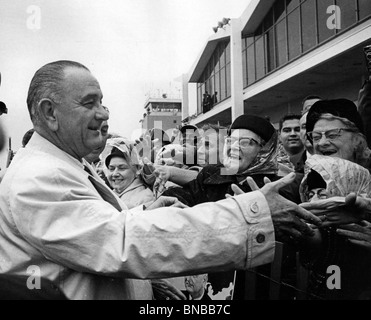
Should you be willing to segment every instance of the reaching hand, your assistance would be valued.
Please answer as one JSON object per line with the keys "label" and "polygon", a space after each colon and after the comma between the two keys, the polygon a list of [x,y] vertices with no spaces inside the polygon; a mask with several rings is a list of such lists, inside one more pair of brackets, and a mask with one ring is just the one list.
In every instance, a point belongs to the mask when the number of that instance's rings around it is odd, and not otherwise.
{"label": "reaching hand", "polygon": [[371,199],[361,197],[357,197],[355,193],[351,193],[346,197],[332,197],[328,199],[319,200],[314,202],[302,203],[300,206],[320,217],[323,222],[323,227],[332,226],[336,226],[358,222],[362,220],[367,220],[371,221]]}
{"label": "reaching hand", "polygon": [[167,280],[165,279],[154,279],[152,280],[151,280],[153,292],[156,300],[186,300],[186,298],[184,294]]}
{"label": "reaching hand", "polygon": [[174,197],[162,196],[160,197],[147,207],[146,206],[145,210],[152,210],[163,207],[174,207],[183,208],[187,208],[189,207],[178,200],[178,199]]}
{"label": "reaching hand", "polygon": [[371,250],[371,223],[364,221],[363,221],[359,223],[361,224],[353,224],[341,226],[341,227],[337,229],[337,233],[340,235],[348,237],[349,241],[355,244],[360,245],[367,248]]}
{"label": "reaching hand", "polygon": [[358,212],[360,217],[365,220],[371,222],[371,199],[357,196],[356,195],[355,193],[351,193],[345,198],[345,202],[346,206],[355,208],[354,209],[354,211]]}
{"label": "reaching hand", "polygon": [[156,178],[153,187],[153,192],[156,200],[166,189],[166,184],[168,180],[169,180],[171,175],[170,171],[170,167],[166,166],[156,166],[156,168],[154,172]]}
{"label": "reaching hand", "polygon": [[[272,219],[277,239],[285,241],[291,238],[299,239],[308,236],[312,236],[315,234],[313,229],[299,218],[317,225],[321,225],[321,220],[316,216],[280,195],[279,190],[283,187],[293,182],[295,178],[295,173],[292,173],[272,183],[266,176],[264,179],[265,186],[260,189],[252,178],[248,177],[246,180],[253,192],[254,191],[260,190],[265,196],[271,211]],[[237,185],[232,185],[232,189],[236,195],[244,193]]]}
{"label": "reaching hand", "polygon": [[[260,189],[267,201],[271,211],[271,215],[277,239],[285,241],[292,238],[299,239],[308,236],[312,236],[315,234],[312,228],[308,224],[301,220],[302,219],[317,225],[321,225],[321,220],[317,217],[294,203],[288,200],[279,194],[279,190],[283,187],[293,182],[295,178],[295,173],[292,173],[272,183],[268,178],[264,178],[265,186]],[[253,191],[259,190],[259,188],[250,176],[247,181]],[[236,186],[231,186],[235,193],[243,192]]]}

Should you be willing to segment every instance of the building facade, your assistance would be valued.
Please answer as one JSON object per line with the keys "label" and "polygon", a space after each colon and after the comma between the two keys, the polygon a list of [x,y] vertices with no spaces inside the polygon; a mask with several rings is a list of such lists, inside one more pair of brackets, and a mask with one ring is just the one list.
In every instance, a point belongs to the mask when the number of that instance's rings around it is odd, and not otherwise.
{"label": "building facade", "polygon": [[[190,123],[200,126],[204,123],[219,123],[227,126],[238,116],[245,113],[268,117],[275,125],[285,113],[300,113],[302,99],[309,95],[316,95],[326,98],[346,98],[356,102],[358,93],[367,71],[362,47],[371,43],[371,0],[252,0],[239,19],[227,19],[207,41],[190,71],[186,80],[188,84],[195,83],[197,92],[197,115],[190,118]],[[183,100],[188,101],[189,90],[183,90]],[[205,103],[207,96],[211,96],[211,105]],[[191,115],[184,114],[183,119]],[[191,109],[186,105],[185,110]]]}
{"label": "building facade", "polygon": [[143,115],[143,119],[139,121],[141,121],[143,130],[147,131],[153,128],[160,129],[166,132],[170,132],[175,128],[182,124],[181,122],[182,118],[182,102],[181,98],[177,99],[171,97],[167,98],[165,94],[161,97],[149,97],[145,103],[144,107],[145,111]]}

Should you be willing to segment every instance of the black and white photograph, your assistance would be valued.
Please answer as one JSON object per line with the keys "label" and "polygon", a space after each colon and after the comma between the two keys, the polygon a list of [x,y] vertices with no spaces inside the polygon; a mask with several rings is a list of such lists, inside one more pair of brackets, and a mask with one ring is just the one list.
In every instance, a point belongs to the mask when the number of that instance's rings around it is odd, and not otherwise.
{"label": "black and white photograph", "polygon": [[140,302],[127,305],[128,314],[141,318],[211,315],[234,318],[238,307],[249,307],[242,301],[353,300],[371,300],[371,0],[0,0],[0,300],[135,300]]}

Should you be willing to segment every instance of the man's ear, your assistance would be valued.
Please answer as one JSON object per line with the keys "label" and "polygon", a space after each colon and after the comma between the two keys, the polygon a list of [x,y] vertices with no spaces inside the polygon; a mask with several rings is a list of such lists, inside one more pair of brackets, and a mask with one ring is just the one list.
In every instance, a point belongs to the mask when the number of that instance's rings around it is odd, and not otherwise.
{"label": "man's ear", "polygon": [[38,107],[40,112],[40,117],[42,118],[43,122],[47,124],[48,128],[53,131],[56,131],[58,128],[58,123],[57,119],[55,115],[56,110],[55,106],[56,107],[55,103],[52,100],[45,98],[39,101]]}

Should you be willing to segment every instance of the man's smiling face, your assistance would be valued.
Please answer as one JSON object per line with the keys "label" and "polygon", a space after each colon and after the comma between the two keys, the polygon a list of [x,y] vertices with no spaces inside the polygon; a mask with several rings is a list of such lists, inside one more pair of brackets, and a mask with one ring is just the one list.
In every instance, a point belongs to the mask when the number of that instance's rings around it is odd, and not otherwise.
{"label": "man's smiling face", "polygon": [[108,120],[108,112],[102,107],[102,100],[103,96],[98,82],[88,70],[72,67],[65,70],[65,77],[60,94],[62,100],[57,102],[56,112],[56,116],[58,123],[58,129],[55,133],[62,146],[65,151],[76,158],[80,159],[94,150],[100,147],[104,141],[105,136],[101,133],[101,128],[104,121]]}

